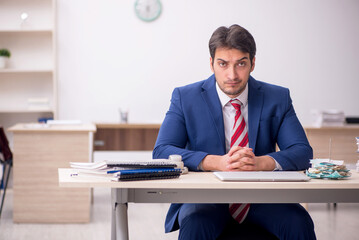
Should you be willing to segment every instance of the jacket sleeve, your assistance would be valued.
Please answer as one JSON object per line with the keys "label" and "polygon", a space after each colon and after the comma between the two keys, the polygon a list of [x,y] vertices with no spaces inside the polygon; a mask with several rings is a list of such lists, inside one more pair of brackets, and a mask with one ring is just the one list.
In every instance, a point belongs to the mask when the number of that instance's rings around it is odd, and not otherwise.
{"label": "jacket sleeve", "polygon": [[173,92],[170,107],[161,126],[157,139],[153,152],[153,159],[163,158],[167,159],[169,155],[176,154],[181,155],[184,163],[191,171],[198,171],[198,166],[203,159],[208,153],[200,151],[192,151],[185,148],[188,144],[188,139],[186,121],[183,109],[180,90],[177,87]]}
{"label": "jacket sleeve", "polygon": [[267,154],[274,158],[281,166],[285,170],[303,170],[308,168],[310,164],[310,161],[313,157],[313,151],[308,141],[304,130],[297,117],[292,104],[292,101],[289,94],[289,89],[287,92],[287,102],[283,118],[279,127],[277,135],[277,144],[280,150],[280,151]]}

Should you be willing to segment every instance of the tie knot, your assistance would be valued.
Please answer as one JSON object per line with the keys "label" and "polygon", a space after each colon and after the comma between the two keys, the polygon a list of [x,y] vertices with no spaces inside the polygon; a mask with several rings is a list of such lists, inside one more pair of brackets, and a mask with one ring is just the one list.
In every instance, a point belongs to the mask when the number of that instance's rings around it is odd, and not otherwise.
{"label": "tie knot", "polygon": [[236,110],[237,111],[239,111],[241,108],[241,102],[237,99],[234,99],[230,100],[230,102],[232,105]]}

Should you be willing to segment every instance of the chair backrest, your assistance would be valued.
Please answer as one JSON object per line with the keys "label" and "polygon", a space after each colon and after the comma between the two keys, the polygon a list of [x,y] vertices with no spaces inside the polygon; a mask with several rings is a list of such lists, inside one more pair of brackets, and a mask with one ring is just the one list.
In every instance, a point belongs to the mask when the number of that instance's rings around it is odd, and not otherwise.
{"label": "chair backrest", "polygon": [[[2,153],[4,157],[4,161],[10,163],[12,160],[12,153],[10,149],[8,141],[3,128],[4,127],[0,126],[0,152]],[[0,160],[1,162],[1,157]]]}

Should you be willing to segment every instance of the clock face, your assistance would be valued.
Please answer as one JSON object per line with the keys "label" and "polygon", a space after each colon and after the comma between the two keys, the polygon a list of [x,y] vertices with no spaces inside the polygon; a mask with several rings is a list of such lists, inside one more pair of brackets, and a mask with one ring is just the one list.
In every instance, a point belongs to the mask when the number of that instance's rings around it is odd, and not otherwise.
{"label": "clock face", "polygon": [[135,10],[136,14],[141,20],[146,21],[148,22],[153,21],[159,17],[161,13],[162,7],[160,0],[136,0],[135,5]]}

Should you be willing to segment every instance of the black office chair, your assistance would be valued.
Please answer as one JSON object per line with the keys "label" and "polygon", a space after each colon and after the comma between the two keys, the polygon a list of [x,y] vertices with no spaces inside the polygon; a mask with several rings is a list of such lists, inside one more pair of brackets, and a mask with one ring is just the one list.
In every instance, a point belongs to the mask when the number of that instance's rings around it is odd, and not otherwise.
{"label": "black office chair", "polygon": [[13,158],[12,153],[9,147],[9,144],[2,126],[0,126],[0,154],[0,161],[3,166],[4,171],[3,174],[1,181],[1,185],[3,188],[3,193],[1,198],[0,213],[0,217],[1,219],[1,215],[5,198],[6,191],[12,166],[12,162]]}
{"label": "black office chair", "polygon": [[233,218],[227,225],[223,232],[221,234],[217,239],[218,240],[278,240],[278,238],[260,226],[256,225],[252,223],[245,222],[241,224],[238,224]]}

